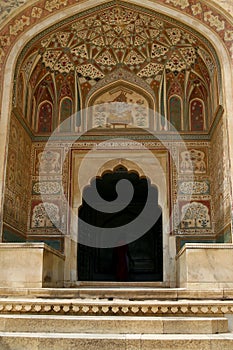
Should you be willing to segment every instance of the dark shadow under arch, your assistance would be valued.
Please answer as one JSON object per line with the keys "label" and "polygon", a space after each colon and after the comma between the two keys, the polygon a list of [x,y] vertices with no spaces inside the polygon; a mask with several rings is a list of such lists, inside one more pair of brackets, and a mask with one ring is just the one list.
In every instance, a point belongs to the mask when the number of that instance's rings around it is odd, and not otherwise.
{"label": "dark shadow under arch", "polygon": [[[156,187],[151,186],[150,182],[145,178],[140,178],[138,174],[134,172],[129,172],[123,166],[119,166],[112,172],[107,172],[100,178],[96,178],[96,186],[101,197],[108,201],[113,201],[116,197],[115,187],[117,182],[122,179],[126,179],[130,181],[134,188],[134,196],[128,206],[119,213],[103,213],[92,209],[84,200],[79,210],[79,218],[96,227],[96,229],[104,227],[117,227],[127,224],[136,218],[143,209],[145,202],[147,198],[148,182],[153,192],[154,204],[155,210],[159,211],[159,217],[152,228],[134,242],[115,248],[91,248],[78,243],[78,280],[83,281],[163,281],[163,259],[162,228],[162,212],[158,205],[158,192]],[[91,191],[93,183],[83,191]],[[124,237],[121,238],[123,243]]]}

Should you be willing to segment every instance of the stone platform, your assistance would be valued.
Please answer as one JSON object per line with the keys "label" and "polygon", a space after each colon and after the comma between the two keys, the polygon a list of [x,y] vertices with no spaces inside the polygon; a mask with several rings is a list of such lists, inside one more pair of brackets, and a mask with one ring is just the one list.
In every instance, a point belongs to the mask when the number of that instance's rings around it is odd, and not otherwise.
{"label": "stone platform", "polygon": [[133,300],[185,300],[183,299],[192,300],[233,300],[233,289],[229,288],[203,289],[199,290],[195,289],[177,288],[171,288],[161,287],[161,284],[151,282],[123,283],[108,282],[108,283],[97,282],[95,283],[77,283],[77,287],[69,288],[10,288],[0,287],[0,297],[15,297],[38,298],[72,299],[81,299],[85,298],[90,299],[110,299]]}
{"label": "stone platform", "polygon": [[38,329],[40,333],[67,333],[110,334],[195,334],[207,334],[228,333],[228,320],[224,317],[179,317],[123,316],[79,316],[57,315],[0,315],[0,332],[11,332],[38,333]]}
{"label": "stone platform", "polygon": [[35,333],[31,334],[23,333],[0,333],[0,344],[1,350],[99,350],[97,349],[106,350],[174,350],[232,350],[233,346],[233,334],[219,335],[190,335],[184,334],[178,335],[174,334],[170,335],[165,335],[161,334],[155,335],[154,334],[148,335],[139,334],[135,335],[125,334],[114,334],[110,335],[98,334],[81,334],[73,333],[69,334],[59,333],[50,334],[44,333]]}
{"label": "stone platform", "polygon": [[[87,284],[73,289],[47,288],[20,288],[16,289],[0,288],[0,350],[7,350],[87,350],[158,350],[172,349],[181,350],[187,349],[202,350],[233,350],[233,299],[230,290],[221,290],[211,291],[209,298],[208,291],[200,291],[197,299],[197,292],[183,289],[154,288],[150,285],[138,287],[130,287],[125,284],[121,288],[99,285],[98,289]],[[230,299],[224,298],[224,293]],[[222,300],[217,299],[222,295]],[[146,300],[140,299],[146,297]],[[117,297],[113,296],[117,293]]]}

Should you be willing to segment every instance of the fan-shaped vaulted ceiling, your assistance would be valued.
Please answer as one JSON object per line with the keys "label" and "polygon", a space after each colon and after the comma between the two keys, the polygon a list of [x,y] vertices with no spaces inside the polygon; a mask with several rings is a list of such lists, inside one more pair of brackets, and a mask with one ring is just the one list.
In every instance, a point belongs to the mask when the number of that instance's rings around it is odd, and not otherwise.
{"label": "fan-shaped vaulted ceiling", "polygon": [[[212,122],[213,116],[218,105],[219,72],[214,51],[210,44],[196,33],[170,18],[121,2],[112,2],[88,12],[75,16],[42,33],[38,37],[28,44],[20,58],[18,76],[19,80],[18,91],[24,88],[28,90],[26,96],[21,96],[22,113],[36,131],[36,116],[30,117],[38,108],[43,101],[48,101],[52,105],[67,97],[74,101],[73,112],[86,106],[86,97],[91,95],[92,90],[98,82],[119,69],[125,73],[123,79],[127,80],[127,75],[132,75],[144,81],[150,90],[154,91],[156,109],[166,116],[168,106],[161,106],[162,100],[167,99],[174,95],[179,97],[182,102],[186,100],[199,99],[205,104],[205,112],[206,120],[204,129],[208,129]],[[182,126],[183,130],[190,129],[183,121]],[[20,100],[19,91],[16,98]],[[77,101],[77,89],[79,94]]]}

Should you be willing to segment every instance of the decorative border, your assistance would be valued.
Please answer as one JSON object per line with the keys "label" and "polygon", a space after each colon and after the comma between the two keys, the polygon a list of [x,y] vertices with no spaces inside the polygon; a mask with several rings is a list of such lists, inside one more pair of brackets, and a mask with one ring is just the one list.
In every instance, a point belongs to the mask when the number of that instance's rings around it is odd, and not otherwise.
{"label": "decorative border", "polygon": [[0,314],[45,314],[76,315],[101,316],[110,315],[147,316],[176,316],[188,315],[192,316],[215,315],[233,314],[233,302],[220,302],[218,301],[209,303],[205,301],[201,302],[184,302],[180,301],[176,302],[162,302],[154,301],[144,302],[132,301],[120,302],[114,301],[96,302],[94,299],[89,301],[74,301],[72,302],[67,299],[67,301],[60,302],[55,300],[50,301],[46,300],[42,302],[40,301],[30,301],[0,300]]}

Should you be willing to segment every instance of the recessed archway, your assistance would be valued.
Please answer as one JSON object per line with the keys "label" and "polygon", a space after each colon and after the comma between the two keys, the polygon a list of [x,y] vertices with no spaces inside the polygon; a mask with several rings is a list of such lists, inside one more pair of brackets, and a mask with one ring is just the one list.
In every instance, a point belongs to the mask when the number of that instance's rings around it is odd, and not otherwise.
{"label": "recessed archway", "polygon": [[[206,23],[200,23],[197,19],[193,19],[192,24],[190,24],[190,17],[174,9],[167,5],[157,3],[155,8],[155,2],[146,1],[148,2],[144,5],[148,9],[155,10],[181,22],[193,28],[196,26],[199,32],[203,34],[214,46],[219,58],[221,58],[220,63],[222,69],[223,79],[223,88],[221,89],[223,97],[221,100],[224,106],[226,112],[224,118],[225,118],[231,113],[232,105],[232,100],[230,96],[232,90],[230,76],[231,71],[230,66],[230,61],[226,50],[223,43],[216,35],[213,30],[209,29]],[[10,103],[6,105],[5,101],[12,101],[12,85],[16,62],[16,60],[23,46],[27,44],[28,40],[32,38],[40,32],[46,27],[48,28],[55,23],[59,24],[60,18],[56,14],[52,14],[49,19],[41,19],[40,25],[22,33],[22,35],[18,37],[15,45],[9,54],[9,58],[6,65],[5,78],[3,93],[4,108],[2,108],[3,113],[4,113],[0,121],[2,133],[0,134],[2,147],[7,149],[7,131],[10,112]],[[6,171],[4,166],[5,152],[2,152],[0,156],[0,165],[1,173],[0,186],[3,186],[3,193],[6,193],[5,186]],[[85,9],[93,7],[93,3],[86,1],[73,7],[78,13]],[[73,9],[68,9],[67,12],[63,13],[64,17],[69,17],[74,13]],[[67,273],[69,275],[68,279],[72,276],[73,281],[76,278],[70,269]],[[223,138],[227,148],[227,139],[224,133]],[[133,3],[140,5],[140,2],[135,0]],[[228,117],[229,126],[232,122]],[[66,251],[67,256],[69,256],[70,252]],[[97,5],[103,2],[97,1]],[[226,125],[226,120],[224,119],[224,125]],[[230,141],[232,137],[230,133]],[[217,135],[215,139],[219,139]],[[229,157],[232,157],[231,152]],[[214,192],[218,193],[219,192],[211,190]],[[18,222],[16,227],[19,227]],[[170,256],[166,259],[169,260]],[[7,201],[5,198],[5,204]],[[1,198],[0,201],[2,203]]]}
{"label": "recessed archway", "polygon": [[[96,179],[96,187],[102,199],[106,200],[107,206],[109,202],[116,200],[116,184],[122,179],[130,181],[134,189],[134,194],[130,203],[122,211],[111,213],[106,213],[98,210],[98,202],[93,203],[97,209],[93,209],[84,199],[82,205],[79,210],[79,218],[90,225],[94,226],[100,235],[96,240],[101,239],[101,231],[105,228],[114,228],[126,225],[136,219],[143,209],[147,200],[148,184],[153,194],[153,201],[149,215],[156,217],[154,225],[134,241],[126,244],[127,229],[124,234],[119,236],[119,243],[116,247],[110,248],[99,248],[97,242],[97,247],[88,247],[78,243],[78,281],[85,281],[163,281],[163,272],[162,211],[158,204],[158,191],[156,187],[151,185],[149,181],[145,178],[140,177],[136,172],[129,172],[124,166],[120,165],[115,168],[113,172],[109,171],[104,173],[101,177]],[[91,185],[84,189],[84,194],[88,191],[90,196],[95,190],[95,179]],[[79,235],[82,234],[83,225],[79,223]],[[149,219],[145,216],[144,221]]]}

